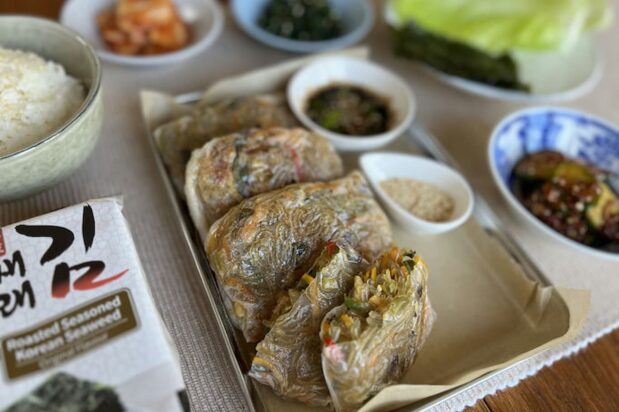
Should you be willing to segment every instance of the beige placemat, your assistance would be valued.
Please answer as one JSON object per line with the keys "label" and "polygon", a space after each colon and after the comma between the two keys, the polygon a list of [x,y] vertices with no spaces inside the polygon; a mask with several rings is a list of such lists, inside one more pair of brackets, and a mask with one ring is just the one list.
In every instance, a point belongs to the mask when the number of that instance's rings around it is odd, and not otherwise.
{"label": "beige placemat", "polygon": [[[136,69],[104,63],[104,101],[106,110],[103,134],[91,159],[71,178],[54,188],[34,197],[0,205],[0,226],[93,198],[120,194],[124,196],[126,213],[159,309],[180,351],[182,367],[194,411],[240,411],[245,409],[240,389],[222,352],[222,342],[206,303],[197,275],[192,268],[188,252],[183,249],[180,231],[175,225],[170,202],[166,197],[141,124],[138,96],[139,89],[156,89],[175,94],[197,90],[220,78],[284,60],[294,55],[267,48],[246,37],[228,17],[226,30],[216,44],[201,55],[178,65],[147,69]],[[560,287],[592,289],[592,312],[581,338],[573,344],[542,354],[510,371],[445,402],[439,409],[457,410],[496,390],[515,383],[549,363],[572,352],[618,324],[619,308],[615,301],[619,293],[619,264],[583,255],[539,233],[510,214],[491,180],[486,159],[486,144],[491,128],[501,117],[522,106],[474,97],[454,90],[438,82],[410,62],[395,59],[386,45],[388,36],[379,13],[378,23],[367,40],[373,51],[373,58],[388,66],[410,81],[419,101],[418,118],[436,135],[458,160],[473,184],[493,205],[520,242],[550,278]],[[619,123],[619,113],[616,109],[617,93],[619,89],[619,50],[613,40],[619,37],[619,29],[615,26],[599,38],[606,59],[606,73],[598,87],[588,96],[570,104]]]}

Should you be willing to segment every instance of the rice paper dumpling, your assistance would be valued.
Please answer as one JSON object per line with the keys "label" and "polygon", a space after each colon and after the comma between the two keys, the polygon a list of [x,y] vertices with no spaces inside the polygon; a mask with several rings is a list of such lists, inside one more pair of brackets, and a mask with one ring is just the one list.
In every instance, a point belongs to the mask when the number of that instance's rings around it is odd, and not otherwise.
{"label": "rice paper dumpling", "polygon": [[345,303],[331,310],[322,321],[320,336],[323,341],[322,361],[323,371],[334,405],[338,411],[353,411],[361,407],[365,401],[385,387],[399,381],[413,363],[431,329],[432,313],[427,290],[428,270],[423,260],[411,250],[402,250],[395,247],[378,258],[364,274],[355,276],[353,288],[345,298]]}
{"label": "rice paper dumpling", "polygon": [[277,190],[246,199],[231,209],[211,227],[206,240],[206,252],[211,266],[215,272],[226,307],[232,321],[243,333],[247,342],[257,342],[265,336],[267,328],[266,324],[277,302],[278,292],[290,290],[307,270],[320,252],[320,248],[329,240],[344,239],[370,261],[391,244],[392,239],[388,219],[375,200],[366,180],[359,172],[354,172],[346,177],[328,182],[293,184]]}
{"label": "rice paper dumpling", "polygon": [[225,99],[213,104],[199,103],[192,114],[176,119],[157,128],[154,133],[154,137],[165,164],[169,170],[173,181],[179,191],[183,192],[185,172],[185,166],[193,150],[201,147],[207,142],[213,138],[245,130],[250,128],[291,127],[297,123],[289,109],[284,94],[261,94],[243,97]]}
{"label": "rice paper dumpling", "polygon": [[270,128],[266,129],[253,129],[216,138],[207,143],[200,149],[195,150],[187,166],[186,174],[185,193],[192,218],[203,238],[210,225],[232,207],[245,198],[280,188],[292,183],[298,183],[330,180],[341,176],[343,172],[342,161],[329,141],[322,137],[301,128]]}
{"label": "rice paper dumpling", "polygon": [[310,270],[300,278],[296,286],[280,296],[272,316],[273,322],[270,330],[265,337],[257,346],[257,353],[253,360],[249,375],[260,382],[271,387],[278,395],[314,406],[327,406],[330,400],[321,365],[321,352],[322,346],[319,334],[322,319],[329,310],[343,302],[346,293],[352,285],[354,275],[367,268],[367,263],[358,252],[345,243],[328,242],[323,251]]}

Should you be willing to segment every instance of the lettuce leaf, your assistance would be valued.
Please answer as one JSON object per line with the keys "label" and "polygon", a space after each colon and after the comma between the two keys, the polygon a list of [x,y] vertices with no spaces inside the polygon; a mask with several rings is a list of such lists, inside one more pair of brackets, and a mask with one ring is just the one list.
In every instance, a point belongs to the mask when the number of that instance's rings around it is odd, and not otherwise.
{"label": "lettuce leaf", "polygon": [[565,50],[571,48],[584,33],[593,31],[607,26],[612,21],[612,10],[606,0],[391,0],[388,6],[390,13],[396,20],[396,25],[403,25],[411,21],[425,30],[454,41],[458,41],[495,55],[515,50],[545,51],[554,50]]}

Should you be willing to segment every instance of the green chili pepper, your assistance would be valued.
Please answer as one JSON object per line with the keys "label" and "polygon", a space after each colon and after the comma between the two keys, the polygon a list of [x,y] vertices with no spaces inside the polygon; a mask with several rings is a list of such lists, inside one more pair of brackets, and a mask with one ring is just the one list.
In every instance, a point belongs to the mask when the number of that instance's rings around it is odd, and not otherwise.
{"label": "green chili pepper", "polygon": [[347,308],[361,314],[364,314],[370,311],[370,307],[368,303],[364,302],[361,301],[361,300],[350,297],[346,297],[345,300],[345,304]]}

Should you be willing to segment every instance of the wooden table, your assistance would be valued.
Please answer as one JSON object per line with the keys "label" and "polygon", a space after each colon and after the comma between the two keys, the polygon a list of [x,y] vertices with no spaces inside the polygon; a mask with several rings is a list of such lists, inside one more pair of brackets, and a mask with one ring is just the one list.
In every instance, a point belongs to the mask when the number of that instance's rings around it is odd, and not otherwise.
{"label": "wooden table", "polygon": [[[539,410],[584,411],[601,410],[608,411],[619,410],[619,329],[599,340],[583,351],[569,358],[561,360],[550,367],[545,368],[535,375],[523,381],[517,386],[486,397],[468,411],[498,411]],[[58,19],[59,10],[63,0],[0,0],[0,13],[29,14]]]}

